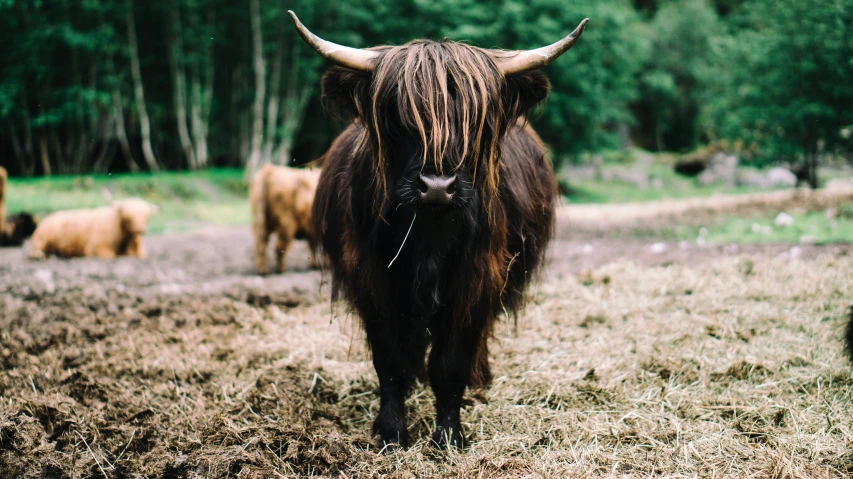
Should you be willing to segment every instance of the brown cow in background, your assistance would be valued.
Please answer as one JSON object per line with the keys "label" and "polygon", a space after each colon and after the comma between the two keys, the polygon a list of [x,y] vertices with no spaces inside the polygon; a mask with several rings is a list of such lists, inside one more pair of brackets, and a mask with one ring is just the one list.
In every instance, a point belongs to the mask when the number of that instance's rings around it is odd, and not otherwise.
{"label": "brown cow in background", "polygon": [[[311,209],[320,174],[320,170],[299,169],[282,166],[265,165],[254,176],[249,188],[249,196],[252,213],[252,223],[255,242],[255,261],[258,274],[266,274],[268,270],[267,250],[269,237],[273,232],[277,235],[276,254],[276,265],[280,273],[286,271],[286,254],[293,239],[307,239],[313,252],[316,245],[316,237],[311,226]],[[311,262],[312,268],[317,266],[316,257],[312,253]]]}
{"label": "brown cow in background", "polygon": [[142,237],[146,230],[150,215],[158,211],[158,207],[138,198],[130,198],[117,201],[111,205],[99,208],[61,211],[50,214],[41,221],[33,235],[30,255],[31,259],[41,259],[49,255],[64,257],[92,256],[108,259],[123,255],[145,258],[145,252]]}

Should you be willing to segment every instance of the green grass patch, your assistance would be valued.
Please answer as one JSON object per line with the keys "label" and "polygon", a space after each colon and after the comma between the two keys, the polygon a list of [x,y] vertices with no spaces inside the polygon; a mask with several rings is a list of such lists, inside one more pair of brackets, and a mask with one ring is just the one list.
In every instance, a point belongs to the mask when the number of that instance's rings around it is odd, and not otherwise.
{"label": "green grass patch", "polygon": [[726,216],[707,226],[681,225],[660,232],[663,238],[672,241],[690,240],[695,241],[702,233],[706,241],[711,244],[748,243],[784,243],[795,244],[808,241],[816,244],[853,243],[853,207],[847,206],[840,209],[835,217],[829,216],[824,212],[809,212],[792,214],[794,221],[791,226],[775,226],[775,215],[770,214],[757,215],[748,217]]}
{"label": "green grass patch", "polygon": [[[571,194],[564,196],[565,202],[575,204],[642,202],[666,199],[676,199],[708,197],[718,194],[739,194],[754,193],[768,190],[754,187],[742,186],[729,187],[717,185],[702,185],[694,178],[683,177],[675,173],[671,166],[655,162],[643,168],[648,172],[648,186],[643,187],[618,180],[608,181],[593,179],[573,180],[570,171],[563,171],[559,176],[560,181],[571,189]],[[620,167],[605,164],[601,171]],[[739,171],[747,171],[746,167]]]}
{"label": "green grass patch", "polygon": [[248,224],[250,217],[247,199],[248,189],[241,169],[212,169],[196,172],[167,172],[156,174],[91,175],[85,176],[59,176],[44,178],[10,178],[7,195],[7,208],[10,213],[26,211],[44,215],[53,211],[103,206],[109,204],[102,190],[107,187],[115,198],[139,197],[161,206],[161,212],[152,217],[148,226],[153,234],[168,231],[186,231],[205,224]]}

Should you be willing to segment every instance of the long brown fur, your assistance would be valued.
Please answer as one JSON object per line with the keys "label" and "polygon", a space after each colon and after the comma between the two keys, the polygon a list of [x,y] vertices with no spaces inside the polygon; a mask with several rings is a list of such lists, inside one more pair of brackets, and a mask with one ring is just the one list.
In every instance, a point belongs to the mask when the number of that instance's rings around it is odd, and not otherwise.
{"label": "long brown fur", "polygon": [[[481,49],[460,43],[419,40],[397,47],[374,48],[382,54],[371,74],[334,66],[323,78],[324,100],[351,115],[354,121],[335,141],[323,159],[324,166],[313,208],[313,222],[333,268],[333,297],[343,296],[359,313],[367,333],[381,387],[381,406],[373,430],[383,438],[380,444],[408,442],[400,417],[405,409],[393,384],[400,375],[404,392],[410,376],[423,367],[423,340],[417,338],[424,320],[433,345],[429,360],[430,380],[437,399],[438,418],[434,441],[460,445],[457,392],[447,392],[446,382],[464,386],[485,386],[491,379],[487,344],[497,318],[503,313],[516,314],[523,305],[524,291],[541,266],[545,248],[553,233],[556,182],[539,136],[526,124],[524,113],[546,99],[550,86],[539,70],[503,77],[494,60],[505,52]],[[455,221],[447,225],[404,212],[409,205],[401,201],[401,174],[415,160],[421,170],[471,179],[471,201],[450,212]],[[410,241],[401,247],[406,229],[415,227]],[[391,267],[390,262],[398,247],[402,257]]]}
{"label": "long brown fur", "polygon": [[122,255],[144,258],[146,254],[142,237],[146,230],[149,217],[158,208],[143,200],[134,198],[119,201],[109,206],[92,209],[69,210],[52,213],[42,220],[34,232],[31,244],[30,259],[41,259],[52,254],[61,257],[97,257],[109,260]]}
{"label": "long brown fur", "polygon": [[255,248],[254,254],[257,273],[264,274],[268,272],[267,248],[269,236],[275,233],[277,237],[277,243],[275,249],[277,270],[283,273],[286,269],[286,254],[294,238],[305,238],[310,244],[312,251],[311,265],[317,267],[315,250],[316,238],[311,222],[311,208],[320,174],[320,170],[299,169],[282,166],[264,165],[254,176],[250,185],[249,192]]}

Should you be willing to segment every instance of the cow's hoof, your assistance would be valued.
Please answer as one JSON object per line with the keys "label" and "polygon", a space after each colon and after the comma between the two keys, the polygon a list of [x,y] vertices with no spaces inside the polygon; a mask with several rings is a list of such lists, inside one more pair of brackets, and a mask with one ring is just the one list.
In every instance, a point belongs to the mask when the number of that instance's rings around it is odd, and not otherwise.
{"label": "cow's hoof", "polygon": [[408,448],[408,434],[406,429],[400,425],[390,425],[378,418],[373,427],[373,434],[380,436],[377,442],[377,446],[380,451],[384,453],[392,453],[397,450]]}
{"label": "cow's hoof", "polygon": [[378,439],[377,446],[378,450],[379,448],[379,453],[388,455],[403,450],[407,447],[406,444],[400,442],[395,439],[383,439]]}
{"label": "cow's hoof", "polygon": [[460,449],[465,447],[465,443],[461,428],[461,425],[447,427],[445,426],[438,426],[433,434],[432,438],[434,445],[440,449],[452,449],[450,448]]}

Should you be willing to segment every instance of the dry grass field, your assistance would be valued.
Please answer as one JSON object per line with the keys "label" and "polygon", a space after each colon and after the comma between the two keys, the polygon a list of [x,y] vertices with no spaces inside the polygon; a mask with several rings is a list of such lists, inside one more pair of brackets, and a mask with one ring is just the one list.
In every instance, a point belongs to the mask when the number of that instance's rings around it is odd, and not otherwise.
{"label": "dry grass field", "polygon": [[570,227],[562,227],[541,282],[532,289],[526,314],[501,324],[491,347],[495,380],[489,391],[469,391],[462,416],[471,447],[462,451],[436,451],[429,443],[433,411],[430,388],[419,384],[408,401],[410,433],[416,444],[406,451],[378,455],[369,432],[378,404],[376,379],[355,323],[342,305],[329,305],[327,287],[320,272],[307,270],[307,249],[300,243],[291,252],[292,273],[262,277],[252,275],[249,228],[229,228],[149,237],[149,260],[28,262],[19,250],[0,250],[0,478],[362,477],[447,478],[590,477],[682,477],[827,478],[853,475],[853,373],[840,341],[853,296],[853,246],[776,245],[724,246],[670,245],[664,252],[638,240],[572,239]]}

